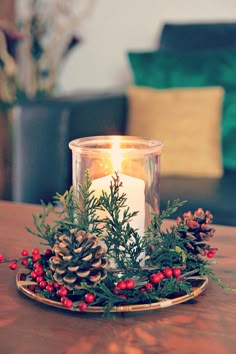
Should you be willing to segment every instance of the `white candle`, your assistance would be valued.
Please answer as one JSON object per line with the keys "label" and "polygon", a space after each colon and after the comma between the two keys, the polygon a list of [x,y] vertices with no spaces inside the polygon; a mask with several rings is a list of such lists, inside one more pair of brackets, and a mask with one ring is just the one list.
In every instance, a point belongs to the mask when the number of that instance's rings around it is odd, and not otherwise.
{"label": "white candle", "polygon": [[[113,167],[114,172],[118,172],[119,179],[122,183],[122,187],[120,187],[120,192],[125,194],[127,199],[125,205],[125,206],[130,208],[130,212],[138,211],[137,215],[134,216],[129,222],[131,227],[137,231],[140,237],[144,236],[145,226],[145,184],[144,180],[121,173],[122,159],[122,152],[119,148],[119,141],[115,140],[112,147],[111,156]],[[96,179],[92,181],[91,190],[93,190],[95,197],[99,198],[104,190],[108,195],[110,192],[110,184],[114,175],[111,174],[106,176]],[[101,218],[105,218],[104,212],[100,211],[97,215]],[[141,254],[139,258],[143,258],[145,254]],[[123,209],[119,212],[123,213]]]}
{"label": "white candle", "polygon": [[[123,174],[118,174],[120,181],[122,183],[122,187],[120,187],[120,192],[125,194],[127,199],[126,203],[126,207],[129,207],[131,212],[138,211],[138,213],[130,222],[131,228],[136,229],[140,236],[144,236],[145,218],[145,196],[144,192],[145,184],[142,179],[136,178]],[[109,193],[110,191],[109,187],[112,180],[112,175],[99,178],[92,181],[91,189],[94,190],[95,195],[97,198],[101,196],[102,191]]]}

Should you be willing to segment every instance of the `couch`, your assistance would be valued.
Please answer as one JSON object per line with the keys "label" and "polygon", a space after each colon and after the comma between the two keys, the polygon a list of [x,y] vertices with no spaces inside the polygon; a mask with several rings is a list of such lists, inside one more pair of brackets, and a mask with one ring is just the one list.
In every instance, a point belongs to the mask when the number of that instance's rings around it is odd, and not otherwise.
{"label": "couch", "polygon": [[[129,117],[129,101],[126,93],[115,92],[113,93],[78,95],[74,97],[53,99],[35,100],[23,102],[16,109],[13,121],[13,201],[39,203],[41,199],[47,202],[52,200],[52,196],[57,192],[61,193],[71,185],[71,152],[68,147],[68,142],[76,138],[95,135],[120,134],[127,134],[127,125]],[[165,208],[167,201],[178,198],[188,201],[181,211],[194,210],[199,207],[210,210],[214,215],[214,223],[236,226],[236,169],[225,168],[222,177],[161,176],[161,209]],[[215,41],[214,46],[223,45],[215,39],[218,32],[218,38],[225,43],[223,37],[231,38],[230,45],[235,40],[236,24],[199,24],[191,25],[167,24],[163,29],[160,40],[159,47],[165,51],[171,51],[171,46],[178,50],[184,50],[193,44],[193,38],[198,38],[197,47],[203,47]]]}

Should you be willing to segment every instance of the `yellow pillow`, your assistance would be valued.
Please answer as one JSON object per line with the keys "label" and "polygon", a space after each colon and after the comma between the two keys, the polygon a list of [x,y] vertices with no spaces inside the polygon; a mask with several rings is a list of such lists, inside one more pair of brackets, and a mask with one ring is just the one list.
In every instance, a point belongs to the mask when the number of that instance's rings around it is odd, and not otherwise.
{"label": "yellow pillow", "polygon": [[174,175],[198,177],[219,177],[223,175],[221,148],[221,122],[222,104],[224,93],[223,88],[219,87],[189,88],[165,89],[161,90],[143,87],[138,87],[132,86],[127,91],[129,106],[129,110],[127,132],[129,135],[142,136],[155,139],[160,140],[164,143],[161,159],[161,175]]}

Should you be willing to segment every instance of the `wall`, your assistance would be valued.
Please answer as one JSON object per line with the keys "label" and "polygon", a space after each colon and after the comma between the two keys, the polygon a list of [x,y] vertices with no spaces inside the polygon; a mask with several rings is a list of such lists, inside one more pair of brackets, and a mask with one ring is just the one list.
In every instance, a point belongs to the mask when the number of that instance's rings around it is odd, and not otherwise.
{"label": "wall", "polygon": [[[93,0],[96,4],[91,14],[85,20],[79,28],[79,32],[84,39],[82,43],[69,57],[62,69],[59,88],[61,92],[67,93],[80,90],[100,90],[123,89],[132,79],[126,56],[126,50],[138,50],[156,48],[161,27],[166,21],[173,22],[180,22],[193,21],[197,22],[210,21],[236,21],[236,0]],[[18,0],[18,4],[20,2],[25,5],[27,0]],[[77,1],[78,7],[81,1],[89,1],[87,0]]]}

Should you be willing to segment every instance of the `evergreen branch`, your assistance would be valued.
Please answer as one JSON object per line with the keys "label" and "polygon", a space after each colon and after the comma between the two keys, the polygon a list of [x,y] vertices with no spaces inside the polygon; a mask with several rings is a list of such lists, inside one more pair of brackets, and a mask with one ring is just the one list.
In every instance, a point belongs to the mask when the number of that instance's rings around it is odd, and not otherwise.
{"label": "evergreen branch", "polygon": [[199,275],[204,275],[210,278],[211,279],[219,286],[223,289],[229,291],[231,291],[236,292],[236,288],[232,288],[224,284],[223,283],[215,274],[213,270],[207,267],[200,267],[199,273],[201,274]]}
{"label": "evergreen branch", "polygon": [[177,199],[173,201],[169,201],[168,200],[166,209],[162,211],[160,215],[160,219],[163,220],[172,216],[178,209],[184,205],[187,201],[182,201],[179,199]]}
{"label": "evergreen branch", "polygon": [[147,230],[146,234],[149,240],[157,236],[157,237],[162,234],[162,227],[163,221],[167,218],[171,217],[172,214],[176,212],[179,207],[183,206],[186,201],[181,201],[177,199],[172,202],[168,201],[166,209],[161,212],[162,213],[157,213],[153,214],[153,217]]}
{"label": "evergreen branch", "polygon": [[54,237],[56,226],[55,224],[52,225],[46,222],[49,215],[50,214],[54,212],[54,208],[52,204],[50,203],[47,205],[42,202],[42,211],[39,215],[33,214],[33,223],[35,227],[36,231],[35,231],[28,227],[26,227],[26,230],[32,234],[44,240],[46,242],[42,242],[42,244],[47,245],[47,244],[51,247],[53,247],[54,241],[55,243]]}

